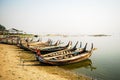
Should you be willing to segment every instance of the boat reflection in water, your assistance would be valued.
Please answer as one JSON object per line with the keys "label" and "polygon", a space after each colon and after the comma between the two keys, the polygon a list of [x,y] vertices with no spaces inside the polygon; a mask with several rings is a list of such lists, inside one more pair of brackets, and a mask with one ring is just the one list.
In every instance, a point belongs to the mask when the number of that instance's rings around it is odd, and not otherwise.
{"label": "boat reflection in water", "polygon": [[92,70],[91,71],[97,68],[95,67],[93,67],[92,62],[90,59],[89,59],[76,63],[70,64],[62,66],[58,66],[66,70],[73,70],[79,68],[84,68]]}

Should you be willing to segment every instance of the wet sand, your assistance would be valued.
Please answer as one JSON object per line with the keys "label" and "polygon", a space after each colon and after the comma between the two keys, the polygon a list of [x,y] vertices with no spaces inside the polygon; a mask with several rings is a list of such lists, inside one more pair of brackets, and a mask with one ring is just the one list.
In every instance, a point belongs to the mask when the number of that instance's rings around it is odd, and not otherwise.
{"label": "wet sand", "polygon": [[20,59],[21,55],[19,54],[27,54],[25,53],[29,54],[29,52],[25,52],[21,49],[18,47],[13,45],[1,44],[0,45],[0,80],[90,80],[90,78],[86,77],[87,76],[73,74],[72,72],[64,70],[65,69],[60,68],[57,66],[44,66],[39,64],[39,62],[30,62],[24,63],[24,67],[23,64]]}

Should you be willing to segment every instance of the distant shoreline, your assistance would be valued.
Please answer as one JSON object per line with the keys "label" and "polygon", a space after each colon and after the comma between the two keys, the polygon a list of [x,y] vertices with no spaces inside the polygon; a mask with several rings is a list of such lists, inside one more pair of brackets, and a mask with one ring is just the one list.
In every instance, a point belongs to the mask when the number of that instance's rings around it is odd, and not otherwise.
{"label": "distant shoreline", "polygon": [[99,37],[103,37],[112,36],[112,35],[100,34],[97,34],[93,35],[89,35],[87,36]]}
{"label": "distant shoreline", "polygon": [[[29,34],[19,34],[21,35],[14,34],[15,36],[26,37],[36,37],[34,36],[41,37],[82,37],[86,36],[95,37],[106,37],[111,36],[113,35],[103,34],[95,34],[89,35],[85,34],[73,35],[59,34],[49,34],[43,35],[39,34],[41,35]],[[3,36],[3,35],[1,35],[0,36],[0,37]],[[4,35],[5,36],[6,36],[8,35]],[[10,34],[9,36],[11,36]]]}

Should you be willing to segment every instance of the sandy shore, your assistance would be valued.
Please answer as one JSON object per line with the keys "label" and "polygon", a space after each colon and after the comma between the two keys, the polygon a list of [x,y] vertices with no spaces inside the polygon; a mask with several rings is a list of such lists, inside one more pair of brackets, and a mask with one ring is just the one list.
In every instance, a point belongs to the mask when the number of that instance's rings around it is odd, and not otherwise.
{"label": "sandy shore", "polygon": [[[28,65],[22,66],[20,62],[20,55],[19,55],[20,53],[25,54],[23,53],[27,54],[24,52],[22,52],[22,49],[18,49],[20,48],[13,45],[0,44],[0,80],[91,80],[88,77],[82,76],[79,75],[79,76],[68,71],[66,71],[62,69],[57,66],[39,66],[41,65],[37,66],[39,65],[34,66],[36,65],[33,66],[31,65],[32,66]],[[38,64],[38,62],[29,62],[26,64]]]}

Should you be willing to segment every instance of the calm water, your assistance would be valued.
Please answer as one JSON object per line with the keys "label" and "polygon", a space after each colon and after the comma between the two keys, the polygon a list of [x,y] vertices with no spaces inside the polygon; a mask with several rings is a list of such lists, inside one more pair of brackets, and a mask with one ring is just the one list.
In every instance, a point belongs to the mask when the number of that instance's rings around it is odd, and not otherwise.
{"label": "calm water", "polygon": [[[94,47],[98,49],[94,51],[92,55],[89,59],[78,63],[62,66],[60,67],[71,71],[72,71],[78,74],[83,74],[91,77],[97,80],[120,80],[120,70],[119,72],[120,64],[120,35],[112,35],[114,36],[102,37],[67,37],[63,38],[59,37],[53,37],[49,39],[57,40],[61,40],[65,43],[67,43],[69,40],[73,41],[73,46],[77,40],[78,41],[83,42],[83,47],[86,42],[88,43],[88,48],[89,50],[92,42],[94,43]],[[78,46],[79,48],[79,43]]]}

